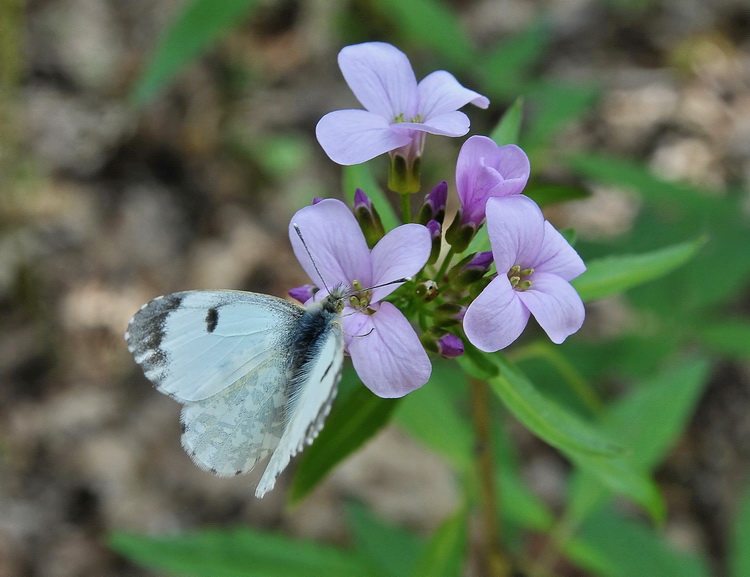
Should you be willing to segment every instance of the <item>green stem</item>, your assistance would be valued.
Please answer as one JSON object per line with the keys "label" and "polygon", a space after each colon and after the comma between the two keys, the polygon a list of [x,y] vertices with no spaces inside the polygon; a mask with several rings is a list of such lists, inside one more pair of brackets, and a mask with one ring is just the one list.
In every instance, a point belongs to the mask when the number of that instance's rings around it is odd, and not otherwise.
{"label": "green stem", "polygon": [[401,194],[402,222],[405,223],[412,223],[411,204],[411,194]]}
{"label": "green stem", "polygon": [[501,549],[500,542],[500,534],[499,511],[497,497],[495,477],[495,467],[492,454],[491,433],[491,421],[488,384],[484,381],[472,378],[470,382],[472,416],[474,424],[476,439],[475,451],[480,487],[480,504],[482,516],[482,550],[484,574],[493,577],[510,577],[510,566]]}
{"label": "green stem", "polygon": [[439,284],[441,283],[453,258],[455,254],[455,249],[451,246],[443,261],[437,275],[434,280]]}

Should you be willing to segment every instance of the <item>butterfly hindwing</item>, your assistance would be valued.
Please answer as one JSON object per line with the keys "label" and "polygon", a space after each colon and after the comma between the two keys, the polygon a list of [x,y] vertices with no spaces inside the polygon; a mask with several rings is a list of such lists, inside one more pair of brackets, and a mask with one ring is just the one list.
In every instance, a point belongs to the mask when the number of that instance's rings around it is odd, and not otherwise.
{"label": "butterfly hindwing", "polygon": [[344,354],[343,336],[339,322],[334,320],[328,322],[325,332],[312,343],[309,359],[299,371],[290,387],[291,390],[286,411],[286,421],[283,434],[256,489],[256,497],[261,497],[274,487],[276,479],[295,455],[314,440],[330,410],[341,376]]}
{"label": "butterfly hindwing", "polygon": [[245,375],[229,387],[207,399],[186,403],[182,410],[181,419],[183,427],[182,444],[185,450],[199,466],[221,476],[229,476],[248,472],[260,461],[267,457],[276,447],[284,429],[285,421],[286,387],[278,385],[287,381],[287,367],[269,361]]}
{"label": "butterfly hindwing", "polygon": [[182,402],[204,400],[232,385],[257,368],[274,362],[290,363],[289,339],[298,320],[305,312],[303,308],[273,296],[236,291],[188,291],[168,295],[155,299],[143,307],[131,320],[126,337],[131,353],[158,390]]}

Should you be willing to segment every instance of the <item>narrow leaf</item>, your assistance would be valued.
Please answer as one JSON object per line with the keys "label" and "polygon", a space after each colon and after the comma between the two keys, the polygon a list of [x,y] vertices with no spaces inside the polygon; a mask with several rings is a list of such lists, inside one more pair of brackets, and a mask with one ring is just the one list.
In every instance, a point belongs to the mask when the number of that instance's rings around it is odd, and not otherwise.
{"label": "narrow leaf", "polygon": [[[571,496],[569,500],[569,516],[579,522],[610,497],[611,492],[618,492],[626,495],[649,510],[653,518],[658,521],[662,513],[660,499],[656,497],[645,474],[660,463],[681,433],[693,412],[707,381],[709,364],[700,358],[682,364],[642,383],[631,393],[614,403],[602,420],[602,428],[606,433],[619,440],[628,448],[628,454],[621,458],[629,463],[632,471],[641,471],[640,479],[622,470],[623,463],[604,463],[588,461],[579,463],[585,470],[575,475],[571,484]],[[630,483],[632,487],[624,487],[623,483]]]}
{"label": "narrow leaf", "polygon": [[697,327],[697,335],[704,345],[719,353],[740,359],[750,359],[750,324],[747,320],[733,319],[704,323]]}
{"label": "narrow leaf", "polygon": [[416,568],[411,574],[415,577],[454,577],[460,574],[464,558],[467,541],[467,514],[465,509],[461,508],[457,513],[447,519],[435,532],[428,542],[423,554],[418,561]]}
{"label": "narrow leaf", "polygon": [[394,415],[395,422],[417,439],[462,471],[470,470],[474,465],[472,454],[473,434],[467,421],[457,410],[455,405],[446,393],[444,379],[449,378],[448,386],[459,387],[467,380],[461,372],[456,377],[456,371],[448,371],[444,366],[435,365],[429,384],[406,396],[400,403]]}
{"label": "narrow leaf", "polygon": [[622,453],[623,449],[609,440],[606,435],[591,424],[586,422],[540,393],[528,379],[516,367],[499,355],[492,356],[500,368],[500,375],[489,379],[490,386],[511,412],[532,432],[546,442],[564,452],[569,456],[592,456],[613,457]]}
{"label": "narrow leaf", "polygon": [[411,573],[424,548],[423,544],[414,534],[376,518],[369,510],[359,503],[351,503],[348,507],[348,518],[354,533],[355,546],[361,557],[373,567],[381,577],[402,577]]}
{"label": "narrow leaf", "polygon": [[588,263],[586,272],[572,282],[581,297],[585,302],[613,295],[660,277],[684,264],[693,257],[705,243],[705,239],[701,238],[694,241],[686,242],[639,255],[625,255],[609,257],[595,260]]}
{"label": "narrow leaf", "polygon": [[398,404],[399,399],[383,399],[373,394],[363,385],[359,384],[344,393],[337,399],[324,427],[315,442],[302,453],[288,496],[289,504],[296,505],[337,465],[344,459],[359,448],[379,431],[389,420],[392,412]]}
{"label": "narrow leaf", "polygon": [[534,183],[527,186],[524,190],[523,194],[530,197],[541,207],[554,204],[587,198],[590,194],[580,187],[561,184],[543,183]]}
{"label": "narrow leaf", "polygon": [[584,544],[589,553],[596,553],[596,558],[602,562],[591,568],[587,562],[592,556],[585,557],[577,555],[575,550],[567,549],[566,552],[573,560],[605,577],[629,577],[638,576],[661,577],[709,577],[710,574],[705,560],[693,554],[678,551],[667,543],[664,536],[646,525],[622,517],[613,511],[604,510],[586,522],[577,538],[578,544]]}
{"label": "narrow leaf", "polygon": [[374,576],[366,562],[343,550],[310,542],[292,540],[282,536],[253,531],[248,529],[232,530],[210,530],[186,535],[154,537],[123,533],[114,533],[110,538],[110,547],[130,559],[144,566],[195,577],[318,577],[322,575],[329,577],[350,577],[354,575]]}
{"label": "narrow leaf", "polygon": [[437,54],[450,61],[451,64],[458,65],[469,63],[473,56],[473,49],[468,37],[464,32],[456,15],[445,3],[439,0],[411,0],[407,2],[400,0],[381,0],[369,4],[372,8],[378,10],[382,16],[390,20],[392,25],[402,33],[403,37],[428,47]]}
{"label": "narrow leaf", "polygon": [[508,107],[500,121],[490,135],[490,137],[499,147],[508,144],[515,144],[519,142],[519,137],[523,115],[523,97],[519,96],[510,107]]}
{"label": "narrow leaf", "polygon": [[210,0],[192,0],[178,16],[165,33],[132,92],[131,98],[138,107],[152,100],[168,81],[186,64],[204,50],[232,25],[239,24],[241,20],[256,4],[258,0],[224,0],[217,2]]}
{"label": "narrow leaf", "polygon": [[734,521],[732,536],[731,548],[729,556],[729,562],[731,569],[731,577],[744,577],[750,575],[750,538],[750,484],[748,484],[740,501]]}

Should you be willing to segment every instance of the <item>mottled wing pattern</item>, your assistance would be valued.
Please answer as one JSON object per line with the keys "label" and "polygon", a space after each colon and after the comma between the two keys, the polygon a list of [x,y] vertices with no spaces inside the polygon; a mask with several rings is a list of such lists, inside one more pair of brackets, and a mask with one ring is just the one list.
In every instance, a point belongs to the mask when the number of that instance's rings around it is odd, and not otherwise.
{"label": "mottled wing pattern", "polygon": [[291,393],[287,406],[285,424],[281,438],[257,486],[255,494],[259,499],[274,487],[276,479],[288,464],[291,458],[313,441],[320,431],[329,412],[340,380],[344,356],[344,347],[343,336],[340,325],[336,320],[328,324],[328,330],[318,338],[317,342],[310,344],[316,349],[312,351],[311,359],[296,377],[295,382],[290,384]]}
{"label": "mottled wing pattern", "polygon": [[245,473],[274,450],[284,430],[288,387],[293,354],[290,350],[290,340],[304,309],[277,297],[236,291],[188,291],[159,297],[143,307],[131,320],[126,337],[131,353],[157,389],[182,403],[183,447],[200,467],[222,476]]}
{"label": "mottled wing pattern", "polygon": [[257,368],[276,362],[290,362],[290,358],[278,358],[288,352],[290,335],[304,309],[281,299],[266,295],[236,291],[186,291],[160,297],[147,304],[131,319],[126,338],[129,348],[137,363],[141,365],[147,378],[153,382],[159,391],[183,402],[206,399],[239,381]]}
{"label": "mottled wing pattern", "polygon": [[241,378],[228,388],[204,400],[186,403],[182,411],[181,418],[183,426],[182,444],[185,450],[200,467],[220,476],[238,475],[250,471],[258,461],[264,460],[276,447],[285,427],[285,406],[286,402],[287,366],[274,362],[267,362]]}

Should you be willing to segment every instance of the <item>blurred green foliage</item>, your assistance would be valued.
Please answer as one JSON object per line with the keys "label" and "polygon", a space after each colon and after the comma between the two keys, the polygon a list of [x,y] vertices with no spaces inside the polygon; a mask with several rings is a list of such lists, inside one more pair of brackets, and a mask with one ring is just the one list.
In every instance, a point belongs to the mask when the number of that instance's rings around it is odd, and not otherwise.
{"label": "blurred green foliage", "polygon": [[[750,258],[738,258],[738,247],[750,247],[750,231],[740,209],[741,195],[734,191],[718,196],[690,186],[660,180],[640,163],[583,151],[557,150],[552,144],[562,128],[587,114],[598,98],[599,85],[570,85],[536,73],[548,47],[549,22],[543,18],[496,44],[479,49],[468,39],[451,7],[437,0],[385,0],[357,4],[388,30],[393,43],[434,54],[436,61],[507,109],[491,136],[500,144],[517,142],[526,150],[537,173],[552,162],[567,169],[566,182],[530,182],[527,192],[542,205],[586,198],[590,182],[631,190],[643,206],[630,231],[605,241],[578,241],[577,248],[588,264],[588,271],[573,283],[585,301],[621,294],[637,319],[633,327],[600,340],[571,339],[560,347],[528,340],[509,357],[479,353],[470,347],[457,364],[436,361],[430,384],[399,401],[376,398],[357,382],[353,371],[345,377],[340,396],[318,440],[300,458],[288,500],[297,504],[342,460],[392,420],[452,466],[464,489],[466,503],[426,541],[380,520],[360,504],[350,505],[348,517],[354,536],[351,548],[336,548],[248,530],[206,531],[191,535],[157,538],[114,534],[111,547],[140,563],[186,575],[234,576],[375,575],[386,577],[459,575],[465,558],[469,511],[477,502],[472,428],[465,414],[465,389],[469,378],[487,379],[495,393],[497,485],[508,549],[521,560],[526,558],[524,531],[547,534],[547,561],[561,555],[590,574],[611,577],[708,577],[708,563],[697,554],[677,551],[657,528],[665,516],[665,504],[653,475],[686,426],[706,386],[713,364],[724,358],[750,360],[750,321],[734,317],[734,305],[750,282]],[[146,104],[186,64],[229,28],[247,18],[256,2],[235,0],[218,3],[196,0],[187,5],[163,38],[133,92],[135,103]],[[561,514],[553,511],[524,485],[516,452],[500,425],[510,414],[565,456],[573,466],[568,481],[568,502]],[[731,548],[731,577],[750,575],[750,490],[737,514]],[[344,170],[344,191],[349,197],[361,186],[377,206],[388,230],[399,221],[366,165]],[[612,400],[597,385],[616,375],[628,381],[630,390]],[[626,497],[650,514],[651,524],[615,508],[614,496]],[[346,24],[351,4],[341,2],[337,18]],[[487,249],[486,237],[477,238],[474,249]],[[608,0],[619,10],[626,10],[627,2]]]}

